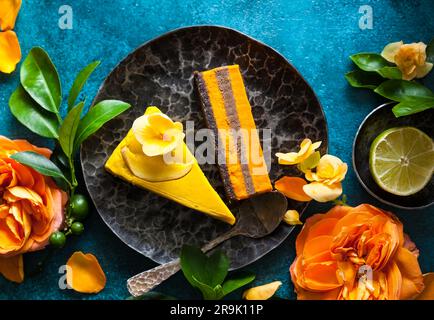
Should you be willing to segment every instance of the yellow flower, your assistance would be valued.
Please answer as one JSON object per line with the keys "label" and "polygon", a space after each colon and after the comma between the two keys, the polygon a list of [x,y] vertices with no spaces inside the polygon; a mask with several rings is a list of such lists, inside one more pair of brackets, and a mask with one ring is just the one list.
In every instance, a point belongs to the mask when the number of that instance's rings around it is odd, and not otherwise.
{"label": "yellow flower", "polygon": [[270,283],[260,286],[248,289],[243,294],[243,298],[246,300],[267,300],[273,296],[283,283],[279,281],[275,281],[275,282]]}
{"label": "yellow flower", "polygon": [[317,167],[315,172],[307,170],[305,174],[306,179],[312,183],[303,186],[303,190],[308,196],[319,202],[325,202],[333,200],[340,196],[342,193],[342,189],[341,182],[345,177],[348,167],[346,163],[344,163],[338,158],[334,156],[326,154],[327,155],[322,156]]}
{"label": "yellow flower", "polygon": [[431,71],[433,64],[426,61],[426,45],[422,42],[407,44],[405,44],[401,41],[397,42],[391,43],[384,48],[381,54],[384,58],[390,62],[395,63],[402,73],[402,78],[405,80],[411,80],[415,78],[421,78],[427,75]]}
{"label": "yellow flower", "polygon": [[178,122],[173,122],[167,115],[160,113],[149,113],[136,119],[132,128],[134,135],[138,142],[141,144],[143,153],[150,157],[167,154],[167,153],[172,151],[181,143],[182,143],[185,136],[182,124]]}
{"label": "yellow flower", "polygon": [[278,163],[284,165],[293,165],[301,163],[305,160],[311,155],[315,152],[315,150],[319,148],[321,144],[321,141],[313,143],[310,139],[304,139],[301,144],[300,146],[300,150],[298,152],[280,153],[275,153],[278,158]]}

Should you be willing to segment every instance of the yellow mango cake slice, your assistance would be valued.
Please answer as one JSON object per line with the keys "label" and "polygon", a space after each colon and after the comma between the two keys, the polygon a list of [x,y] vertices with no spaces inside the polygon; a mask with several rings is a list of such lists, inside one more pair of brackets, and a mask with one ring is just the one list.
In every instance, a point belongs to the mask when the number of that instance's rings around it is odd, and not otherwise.
{"label": "yellow mango cake slice", "polygon": [[[212,217],[233,225],[235,222],[235,218],[224,202],[210,184],[191,152],[183,141],[182,124],[172,121],[156,107],[148,107],[144,115],[136,120],[132,128],[116,148],[105,164],[106,171],[138,187],[148,190],[185,206],[204,213]],[[181,156],[173,156],[167,159],[167,155],[174,155],[176,150],[181,150]],[[161,140],[162,135],[169,135],[168,139]],[[176,149],[171,149],[176,145]]]}
{"label": "yellow mango cake slice", "polygon": [[239,200],[248,198],[254,195],[271,191],[272,187],[269,176],[260,141],[243,81],[238,65],[230,65],[202,72],[195,72],[196,80],[204,114],[208,128],[213,129],[216,140],[220,173],[225,186],[226,193],[231,200]]}

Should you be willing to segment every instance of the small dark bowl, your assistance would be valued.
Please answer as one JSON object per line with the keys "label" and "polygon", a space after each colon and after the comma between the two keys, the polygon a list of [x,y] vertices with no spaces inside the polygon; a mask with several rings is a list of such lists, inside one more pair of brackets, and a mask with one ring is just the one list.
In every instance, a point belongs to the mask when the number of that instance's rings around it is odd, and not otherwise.
{"label": "small dark bowl", "polygon": [[360,125],[353,144],[353,168],[360,182],[367,192],[380,201],[387,204],[398,208],[407,209],[418,209],[425,208],[433,204],[434,200],[434,179],[432,178],[425,188],[413,195],[407,196],[400,196],[394,195],[385,191],[378,186],[371,175],[369,167],[369,155],[370,147],[374,139],[381,133],[389,128],[407,126],[416,127],[424,132],[432,138],[434,135],[434,109],[430,109],[423,112],[408,116],[399,118],[395,117],[391,110],[394,104],[388,103],[378,107],[369,114]]}

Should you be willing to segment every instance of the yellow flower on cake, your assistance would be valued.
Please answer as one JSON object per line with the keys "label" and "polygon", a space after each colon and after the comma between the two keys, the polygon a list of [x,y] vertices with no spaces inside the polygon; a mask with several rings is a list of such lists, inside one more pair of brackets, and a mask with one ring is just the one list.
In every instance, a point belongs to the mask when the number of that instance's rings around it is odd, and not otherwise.
{"label": "yellow flower on cake", "polygon": [[421,78],[427,75],[431,71],[433,64],[426,61],[426,49],[427,45],[422,42],[408,44],[404,44],[402,40],[398,42],[390,43],[384,48],[381,54],[387,61],[395,63],[402,73],[402,79],[407,80],[411,80],[415,78]]}

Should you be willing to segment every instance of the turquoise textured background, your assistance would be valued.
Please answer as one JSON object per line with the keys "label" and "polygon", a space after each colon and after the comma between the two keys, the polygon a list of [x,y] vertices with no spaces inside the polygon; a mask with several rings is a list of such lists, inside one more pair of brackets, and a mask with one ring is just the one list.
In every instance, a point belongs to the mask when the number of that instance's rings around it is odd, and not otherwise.
{"label": "turquoise textured background", "polygon": [[[427,43],[434,35],[434,2],[430,0],[401,1],[397,0],[374,1],[340,0],[250,0],[238,1],[216,0],[197,1],[183,0],[136,1],[128,0],[78,1],[24,0],[15,30],[19,37],[24,58],[32,46],[41,46],[49,52],[59,70],[65,95],[69,89],[76,74],[84,66],[94,60],[102,60],[101,64],[86,86],[83,94],[91,100],[107,74],[131,51],[146,41],[178,27],[203,24],[222,25],[237,29],[273,47],[289,59],[311,85],[322,103],[329,124],[330,153],[340,157],[349,164],[350,169],[344,184],[344,191],[352,205],[367,202],[395,212],[403,221],[405,230],[420,248],[420,262],[423,272],[434,271],[434,221],[433,208],[417,211],[396,210],[379,203],[366,193],[358,182],[351,167],[352,142],[359,124],[368,113],[383,100],[370,92],[349,88],[343,75],[352,68],[348,55],[358,52],[367,51],[380,52],[385,44],[402,39],[406,42],[423,41]],[[48,259],[42,271],[35,274],[36,267],[51,251],[27,254],[25,260],[27,279],[22,285],[10,283],[0,277],[0,299],[123,299],[129,296],[124,282],[135,273],[156,266],[153,262],[132,250],[114,236],[95,211],[85,223],[86,231],[81,237],[70,238],[66,247]],[[108,278],[106,289],[97,295],[83,295],[58,288],[58,268],[77,250],[96,254]],[[294,299],[293,287],[289,278],[288,268],[294,257],[294,242],[299,226],[280,247],[247,268],[257,274],[256,285],[280,279],[284,283],[278,293],[280,297]],[[0,134],[13,138],[26,138],[38,145],[49,145],[48,141],[39,138],[20,125],[11,115],[8,106],[8,98],[19,82],[19,73],[0,75]],[[182,298],[199,298],[199,294],[188,286],[182,275],[178,274],[161,286],[157,290]],[[62,30],[58,27],[59,7],[67,3],[73,8],[73,30]],[[359,7],[367,4],[373,8],[373,30],[361,30],[358,24],[360,16]],[[313,213],[326,211],[331,205],[311,205],[303,220]],[[240,290],[230,297],[240,298]],[[432,74],[428,80],[432,84],[434,78]]]}

